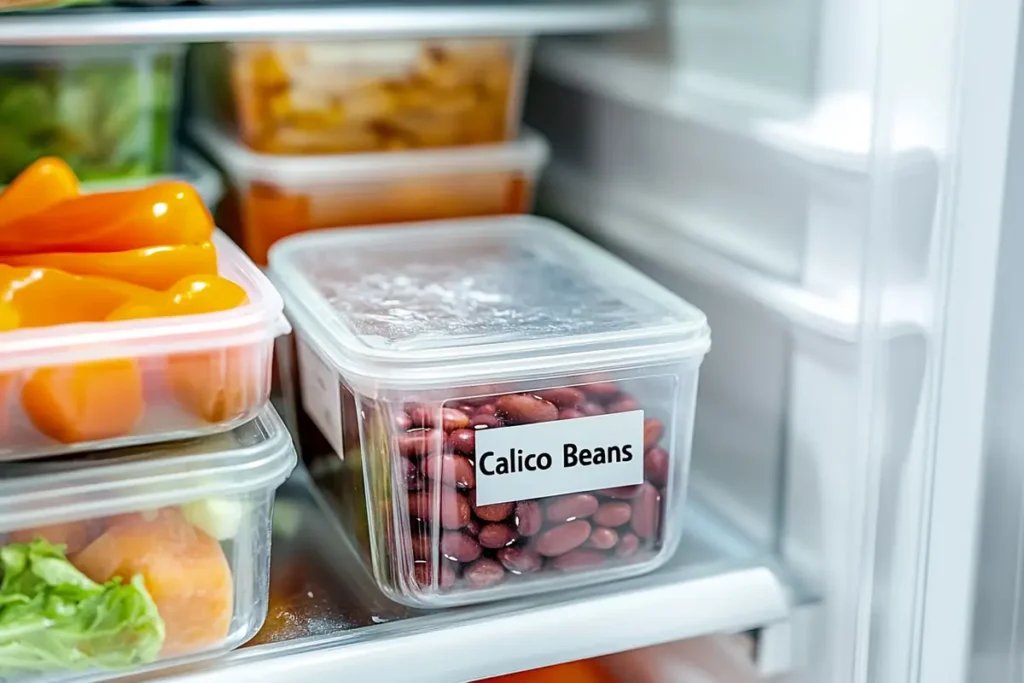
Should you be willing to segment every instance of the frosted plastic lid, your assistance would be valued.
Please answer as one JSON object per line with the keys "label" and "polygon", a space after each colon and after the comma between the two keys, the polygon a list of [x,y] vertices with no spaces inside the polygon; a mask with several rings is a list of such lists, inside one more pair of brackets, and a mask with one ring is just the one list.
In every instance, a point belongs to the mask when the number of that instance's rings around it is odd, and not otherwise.
{"label": "frosted plastic lid", "polygon": [[533,216],[507,216],[384,227],[309,232],[283,239],[269,250],[270,271],[285,300],[286,309],[297,329],[352,382],[362,382],[361,390],[371,394],[375,387],[440,387],[557,373],[602,370],[702,356],[709,349],[710,337],[705,314],[618,259],[559,224]]}
{"label": "frosted plastic lid", "polygon": [[0,532],[178,504],[207,497],[235,495],[279,486],[294,468],[297,458],[290,436],[274,409],[268,405],[256,419],[230,432],[198,439],[107,451],[60,461],[34,461],[23,463],[0,464]]}
{"label": "frosted plastic lid", "polygon": [[193,140],[222,167],[232,181],[238,183],[256,180],[287,187],[305,187],[311,184],[384,180],[413,176],[518,170],[533,176],[546,164],[549,154],[548,144],[540,134],[525,129],[517,141],[501,144],[413,150],[405,152],[393,152],[299,156],[260,154],[252,151],[207,121],[194,120],[189,122],[188,131]]}

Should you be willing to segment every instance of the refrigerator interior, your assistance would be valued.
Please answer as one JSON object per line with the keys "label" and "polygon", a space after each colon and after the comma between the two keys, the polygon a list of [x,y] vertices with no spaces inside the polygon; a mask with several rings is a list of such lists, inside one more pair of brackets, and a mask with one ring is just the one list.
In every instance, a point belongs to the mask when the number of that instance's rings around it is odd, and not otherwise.
{"label": "refrigerator interior", "polygon": [[[1005,162],[1010,141],[1020,7],[1011,0],[650,0],[525,0],[521,3],[351,5],[152,8],[87,14],[25,14],[0,17],[0,44],[124,41],[156,42],[440,35],[547,35],[537,43],[525,120],[550,140],[553,161],[538,190],[538,208],[614,251],[705,311],[714,340],[700,379],[689,503],[682,547],[670,564],[647,576],[544,596],[440,611],[420,611],[391,604],[361,569],[343,530],[301,468],[279,494],[274,529],[271,611],[263,631],[248,646],[212,662],[160,672],[158,678],[195,683],[362,680],[401,681],[452,683],[718,633],[750,633],[759,676],[782,683],[956,683],[985,660],[1015,670],[1017,605],[995,598],[1019,581],[1017,526],[980,526],[1017,512],[1015,328],[1012,324],[1016,205],[1002,206],[1020,164]],[[295,426],[294,397],[284,396],[280,413]],[[278,343],[278,363],[288,372],[292,346]]]}

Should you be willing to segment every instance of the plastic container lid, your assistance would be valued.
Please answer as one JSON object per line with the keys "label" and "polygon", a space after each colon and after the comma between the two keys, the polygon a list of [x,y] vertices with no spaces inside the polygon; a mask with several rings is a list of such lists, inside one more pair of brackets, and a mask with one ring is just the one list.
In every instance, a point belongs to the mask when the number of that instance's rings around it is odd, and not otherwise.
{"label": "plastic container lid", "polygon": [[270,249],[270,272],[281,291],[294,326],[360,390],[371,395],[376,388],[436,388],[627,367],[701,356],[710,348],[710,333],[703,313],[609,253],[557,223],[532,216],[508,216],[379,227],[311,232],[286,238]]}
{"label": "plastic container lid", "polygon": [[518,140],[510,143],[415,150],[404,152],[359,153],[299,156],[262,154],[252,151],[207,121],[193,120],[188,125],[189,134],[223,169],[232,181],[240,183],[257,180],[285,187],[303,187],[328,183],[364,182],[414,176],[519,170],[535,176],[547,162],[549,153],[548,144],[540,134],[528,129],[523,130]]}
{"label": "plastic container lid", "polygon": [[212,496],[236,495],[280,486],[294,468],[297,458],[290,436],[273,407],[267,406],[257,418],[230,432],[198,439],[101,452],[71,460],[0,464],[0,532],[16,530],[73,520],[88,519],[181,503]]}
{"label": "plastic container lid", "polygon": [[145,357],[244,346],[275,338],[291,330],[284,317],[281,297],[264,275],[227,237],[218,231],[213,239],[217,251],[220,274],[243,287],[248,295],[248,303],[226,311],[194,315],[109,322],[67,324],[15,330],[0,334],[0,371],[117,358]]}

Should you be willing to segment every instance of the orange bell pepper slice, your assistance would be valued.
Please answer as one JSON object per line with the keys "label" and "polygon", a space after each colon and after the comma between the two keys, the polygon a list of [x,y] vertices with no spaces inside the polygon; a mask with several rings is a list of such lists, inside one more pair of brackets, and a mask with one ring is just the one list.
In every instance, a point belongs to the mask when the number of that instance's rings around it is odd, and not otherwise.
{"label": "orange bell pepper slice", "polygon": [[195,245],[157,246],[125,251],[102,253],[43,253],[23,255],[0,255],[0,262],[15,266],[31,266],[57,269],[77,275],[106,277],[157,290],[169,288],[190,275],[217,274],[217,253],[212,241]]}
{"label": "orange bell pepper slice", "polygon": [[89,194],[71,198],[10,221],[0,217],[0,254],[28,254],[44,252],[115,252],[165,245],[197,245],[211,240],[214,222],[202,199],[190,184],[178,181],[166,181],[141,189]]}
{"label": "orange bell pepper slice", "polygon": [[68,444],[109,439],[129,435],[144,414],[144,395],[141,371],[137,363],[130,359],[114,359],[45,368],[35,371],[22,387],[21,398],[24,410],[35,427],[44,434],[60,442]]}
{"label": "orange bell pepper slice", "polygon": [[46,157],[38,160],[25,169],[0,195],[0,225],[16,221],[68,199],[79,196],[80,191],[77,177],[68,165],[58,158]]}
{"label": "orange bell pepper slice", "polygon": [[[265,389],[261,374],[255,370],[261,360],[252,355],[259,351],[250,346],[174,355],[168,358],[168,383],[177,401],[189,411],[212,423],[223,422],[243,416],[254,406],[261,403]],[[248,301],[245,289],[220,276],[193,276],[184,279],[156,297],[127,303],[109,316],[108,321],[207,313],[228,310],[242,305]]]}
{"label": "orange bell pepper slice", "polygon": [[8,329],[40,327],[67,323],[103,321],[113,311],[128,301],[140,301],[157,293],[153,290],[113,279],[72,275],[59,270],[44,268],[28,268],[0,265],[0,330],[4,316],[11,318]]}

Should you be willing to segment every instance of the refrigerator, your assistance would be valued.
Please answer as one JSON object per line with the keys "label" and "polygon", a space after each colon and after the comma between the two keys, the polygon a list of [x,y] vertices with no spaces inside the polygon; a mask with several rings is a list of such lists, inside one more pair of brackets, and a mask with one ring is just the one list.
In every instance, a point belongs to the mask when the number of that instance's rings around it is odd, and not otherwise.
{"label": "refrigerator", "polygon": [[714,341],[701,373],[684,544],[670,564],[646,576],[549,595],[441,611],[418,611],[392,604],[376,589],[306,474],[299,471],[279,494],[274,529],[270,629],[224,659],[153,673],[152,678],[192,683],[315,681],[454,683],[716,634],[745,634],[753,643],[749,657],[761,679],[781,683],[998,683],[1021,679],[1024,629],[1020,629],[1024,548],[1024,355],[1024,318],[1017,298],[1024,287],[1024,197],[1014,191],[1024,171],[1024,75],[1019,74],[1021,2],[1006,0],[495,0],[477,3],[426,0],[389,3],[243,4],[1,16],[0,45],[445,35],[529,35],[538,37],[524,119],[550,141],[553,160],[539,188],[538,211],[562,221],[643,270],[707,313]]}

